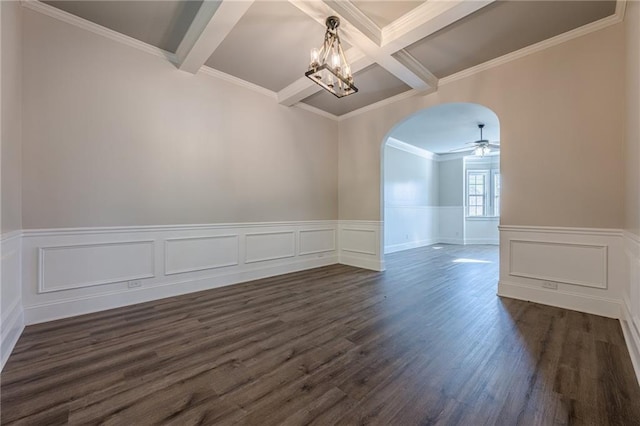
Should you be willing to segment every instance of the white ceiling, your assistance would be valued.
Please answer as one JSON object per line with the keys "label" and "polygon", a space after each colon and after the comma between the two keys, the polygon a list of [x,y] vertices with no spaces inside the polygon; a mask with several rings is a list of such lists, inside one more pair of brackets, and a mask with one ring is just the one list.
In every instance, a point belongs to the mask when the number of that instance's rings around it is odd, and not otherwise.
{"label": "white ceiling", "polygon": [[[339,116],[406,92],[427,93],[437,90],[438,79],[618,13],[617,0],[565,0],[543,1],[513,0],[241,0],[167,0],[119,1],[87,0],[34,2],[24,3],[34,9],[63,11],[166,51],[166,58],[183,71],[195,73],[205,65],[229,76],[233,80],[272,94],[281,105],[290,106],[302,102],[313,109]],[[324,33],[324,20],[331,15],[341,16],[340,32],[359,92],[341,99],[334,98],[303,75],[307,69],[310,49],[321,44]]]}
{"label": "white ceiling", "polygon": [[498,116],[492,111],[481,105],[469,103],[450,103],[436,106],[420,111],[408,118],[393,129],[389,136],[401,141],[438,154],[447,154],[451,150],[464,147],[466,143],[478,140],[480,135],[478,124],[485,124],[483,131],[483,138],[493,142],[500,141],[500,132]]}

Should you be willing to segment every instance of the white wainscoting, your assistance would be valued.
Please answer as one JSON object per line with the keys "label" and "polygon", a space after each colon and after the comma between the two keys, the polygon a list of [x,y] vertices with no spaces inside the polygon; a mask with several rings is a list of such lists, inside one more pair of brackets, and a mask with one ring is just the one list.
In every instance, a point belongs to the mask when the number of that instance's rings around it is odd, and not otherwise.
{"label": "white wainscoting", "polygon": [[382,222],[376,221],[340,221],[339,230],[339,259],[340,263],[372,270],[380,271],[384,271],[384,260],[382,242]]}
{"label": "white wainscoting", "polygon": [[384,253],[390,253],[415,248],[437,243],[438,239],[439,207],[435,206],[386,206],[385,211],[384,242]]}
{"label": "white wainscoting", "polygon": [[0,322],[0,370],[3,368],[8,358],[24,328],[24,321],[22,300],[21,273],[21,231],[2,234],[1,245],[1,273]]}
{"label": "white wainscoting", "polygon": [[[291,222],[104,228],[76,229],[24,230],[22,240],[22,275],[24,315],[27,324],[31,324],[123,306],[331,264],[338,263],[338,251],[336,245],[337,221]],[[368,235],[364,232],[349,240],[351,249],[374,252],[377,234]]]}
{"label": "white wainscoting", "polygon": [[628,280],[628,291],[624,293],[624,298],[621,322],[626,341],[639,383],[640,383],[640,237],[630,232],[624,232],[624,243],[629,273]]}
{"label": "white wainscoting", "polygon": [[122,282],[155,277],[154,258],[154,240],[140,241],[132,241],[107,242],[87,244],[78,244],[47,247],[38,247],[38,292],[43,293],[95,286],[117,282]]}
{"label": "white wainscoting", "polygon": [[495,245],[499,244],[499,232],[498,228],[500,220],[499,217],[492,217],[488,218],[465,218],[464,244],[493,244]]}
{"label": "white wainscoting", "polygon": [[[625,281],[628,274],[625,265],[621,230],[510,226],[500,226],[501,247],[499,295],[620,319],[621,311],[621,302],[627,285]],[[557,289],[543,288],[548,283],[556,285]]]}
{"label": "white wainscoting", "polygon": [[457,244],[464,244],[464,206],[440,206],[438,209],[438,243]]}

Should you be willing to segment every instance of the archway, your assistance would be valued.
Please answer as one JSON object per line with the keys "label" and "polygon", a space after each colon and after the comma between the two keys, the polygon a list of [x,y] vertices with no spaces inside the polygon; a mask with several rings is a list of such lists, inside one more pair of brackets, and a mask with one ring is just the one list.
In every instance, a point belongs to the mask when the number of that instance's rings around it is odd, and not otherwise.
{"label": "archway", "polygon": [[[405,118],[395,125],[382,141],[381,150],[381,216],[383,224],[382,246],[385,254],[439,243],[465,245],[499,243],[500,167],[499,143],[500,139],[500,125],[498,117],[492,110],[482,105],[470,103],[447,103],[426,108]],[[483,150],[478,150],[480,139],[492,142]],[[483,125],[481,138],[479,127]]]}

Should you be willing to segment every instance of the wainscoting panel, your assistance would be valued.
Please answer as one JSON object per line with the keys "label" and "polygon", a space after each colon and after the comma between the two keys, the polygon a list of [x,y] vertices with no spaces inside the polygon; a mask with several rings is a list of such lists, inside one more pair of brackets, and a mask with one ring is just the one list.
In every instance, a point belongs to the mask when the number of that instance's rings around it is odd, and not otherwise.
{"label": "wainscoting panel", "polygon": [[341,221],[339,228],[340,263],[358,267],[380,271],[384,270],[384,261],[382,243],[382,222],[372,221]]}
{"label": "wainscoting panel", "polygon": [[623,330],[627,344],[639,383],[640,383],[640,236],[624,231],[624,238],[625,252],[627,259],[629,271],[628,292],[624,295],[623,312],[621,320]]}
{"label": "wainscoting panel", "polygon": [[231,235],[207,236],[169,239],[165,240],[165,275],[170,275],[239,265],[239,237],[236,233]]}
{"label": "wainscoting panel", "polygon": [[3,234],[1,238],[1,254],[0,325],[0,371],[8,358],[24,328],[24,319],[22,302],[21,267],[21,231]]}
{"label": "wainscoting panel", "polygon": [[548,281],[578,285],[597,288],[607,289],[607,270],[608,258],[606,245],[588,245],[569,243],[547,242],[520,240],[510,240],[510,256],[509,275]]}
{"label": "wainscoting panel", "polygon": [[23,230],[22,273],[24,314],[26,323],[31,324],[163,298],[331,264],[338,263],[338,251],[336,245],[337,221],[284,222],[164,226],[32,230]]}
{"label": "wainscoting panel", "polygon": [[622,297],[625,291],[628,274],[624,257],[624,250],[621,230],[542,227],[500,226],[501,246],[499,295],[521,299],[614,318],[620,318]]}
{"label": "wainscoting panel", "polygon": [[336,229],[310,229],[300,231],[299,236],[299,241],[298,245],[299,249],[299,255],[306,255],[330,252],[336,249]]}
{"label": "wainscoting panel", "polygon": [[292,231],[282,231],[278,232],[267,232],[246,234],[246,254],[245,263],[252,263],[294,257],[295,255],[295,233]]}
{"label": "wainscoting panel", "polygon": [[130,241],[39,247],[39,260],[38,289],[40,293],[50,292],[115,283],[154,277],[154,241]]}

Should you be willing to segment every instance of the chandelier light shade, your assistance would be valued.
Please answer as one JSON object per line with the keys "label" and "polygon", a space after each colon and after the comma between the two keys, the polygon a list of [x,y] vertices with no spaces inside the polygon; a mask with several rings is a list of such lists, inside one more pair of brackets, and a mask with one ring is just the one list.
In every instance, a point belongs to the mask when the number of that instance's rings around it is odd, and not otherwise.
{"label": "chandelier light shade", "polygon": [[341,44],[338,32],[338,28],[340,24],[339,18],[335,16],[329,16],[326,21],[326,30],[323,45],[319,50],[315,48],[311,50],[309,69],[304,75],[337,97],[340,98],[357,92],[358,90],[353,83],[353,78],[350,67],[346,60]]}

